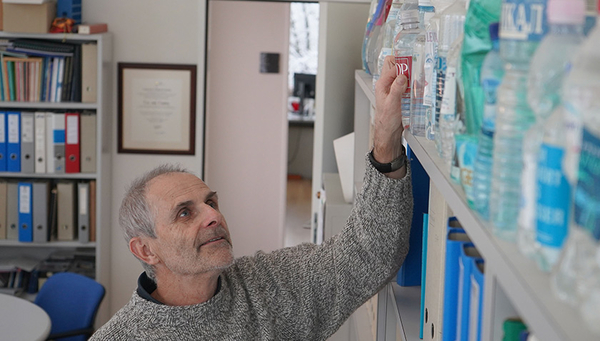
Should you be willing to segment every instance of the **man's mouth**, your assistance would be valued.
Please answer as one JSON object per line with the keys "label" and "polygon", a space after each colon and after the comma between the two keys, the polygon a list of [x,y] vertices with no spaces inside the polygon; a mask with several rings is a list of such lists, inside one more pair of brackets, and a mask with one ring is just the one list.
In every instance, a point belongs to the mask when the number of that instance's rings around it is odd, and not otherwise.
{"label": "man's mouth", "polygon": [[200,245],[200,247],[210,244],[222,241],[227,241],[222,237],[217,237],[213,238]]}

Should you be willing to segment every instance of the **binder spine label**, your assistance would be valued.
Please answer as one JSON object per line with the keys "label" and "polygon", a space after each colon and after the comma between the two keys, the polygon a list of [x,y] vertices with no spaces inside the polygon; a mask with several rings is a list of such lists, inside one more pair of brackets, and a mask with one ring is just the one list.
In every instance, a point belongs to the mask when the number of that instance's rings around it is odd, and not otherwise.
{"label": "binder spine label", "polygon": [[31,213],[31,204],[30,206],[31,198],[31,187],[29,186],[19,186],[19,213],[22,213],[27,214]]}
{"label": "binder spine label", "polygon": [[22,141],[20,142],[34,142],[34,117],[32,116],[30,117],[23,117],[22,124]]}
{"label": "binder spine label", "polygon": [[66,125],[68,129],[66,137],[66,143],[69,144],[78,144],[79,142],[78,129],[79,124],[78,120],[78,116],[74,115],[68,115],[67,118],[67,123]]}
{"label": "binder spine label", "polygon": [[85,186],[81,186],[79,189],[79,215],[87,215],[88,213],[88,188]]}
{"label": "binder spine label", "polygon": [[8,118],[8,142],[11,143],[19,143],[19,116],[17,115],[9,115]]}
{"label": "binder spine label", "polygon": [[5,143],[6,141],[6,132],[5,115],[4,113],[0,113],[0,143]]}

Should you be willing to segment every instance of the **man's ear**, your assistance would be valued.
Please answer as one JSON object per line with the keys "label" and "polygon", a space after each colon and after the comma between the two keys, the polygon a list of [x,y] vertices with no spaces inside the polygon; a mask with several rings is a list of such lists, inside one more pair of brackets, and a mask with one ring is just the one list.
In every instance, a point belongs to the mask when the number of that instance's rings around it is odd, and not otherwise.
{"label": "man's ear", "polygon": [[153,251],[147,237],[139,236],[141,237],[134,237],[130,239],[129,244],[129,248],[132,253],[139,259],[144,262],[150,265],[155,265],[159,262],[159,258]]}

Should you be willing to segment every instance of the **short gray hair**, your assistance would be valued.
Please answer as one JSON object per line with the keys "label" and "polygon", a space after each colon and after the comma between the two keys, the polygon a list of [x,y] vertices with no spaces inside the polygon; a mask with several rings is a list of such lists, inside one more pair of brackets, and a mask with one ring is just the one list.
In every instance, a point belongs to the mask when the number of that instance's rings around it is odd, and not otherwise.
{"label": "short gray hair", "polygon": [[[125,239],[128,243],[132,238],[140,236],[146,236],[152,238],[156,238],[154,214],[146,198],[148,185],[153,179],[163,174],[176,173],[185,173],[192,174],[191,172],[179,165],[167,164],[163,164],[146,173],[132,182],[126,193],[121,205],[119,213],[119,222]],[[154,267],[140,260],[149,278],[155,280],[155,271]]]}

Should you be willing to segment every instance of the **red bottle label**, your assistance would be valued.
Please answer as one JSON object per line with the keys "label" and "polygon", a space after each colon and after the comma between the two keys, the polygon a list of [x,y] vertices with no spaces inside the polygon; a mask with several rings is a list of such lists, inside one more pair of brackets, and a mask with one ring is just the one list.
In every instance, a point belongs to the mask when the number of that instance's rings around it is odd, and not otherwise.
{"label": "red bottle label", "polygon": [[411,80],[412,60],[412,56],[405,56],[401,57],[396,57],[395,60],[397,64],[397,69],[399,73],[405,75],[407,78],[408,84],[406,91],[406,93],[410,93],[411,87]]}

